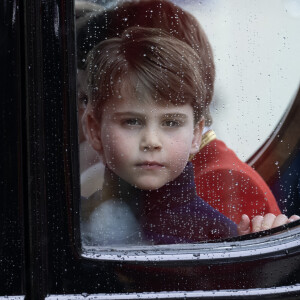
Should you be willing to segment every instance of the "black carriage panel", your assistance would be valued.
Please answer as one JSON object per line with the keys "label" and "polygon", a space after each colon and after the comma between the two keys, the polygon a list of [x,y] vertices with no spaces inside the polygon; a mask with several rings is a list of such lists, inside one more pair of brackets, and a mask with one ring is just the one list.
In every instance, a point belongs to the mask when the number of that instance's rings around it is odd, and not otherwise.
{"label": "black carriage panel", "polygon": [[[74,20],[74,2],[65,0],[26,0],[19,9],[16,1],[4,2],[13,5],[6,11],[7,25],[3,30],[6,35],[1,53],[9,56],[1,70],[1,87],[5,101],[2,101],[2,124],[1,131],[5,147],[1,148],[1,166],[4,180],[3,197],[1,212],[0,229],[4,228],[0,250],[7,259],[0,262],[3,272],[0,276],[5,285],[1,295],[21,295],[26,293],[27,299],[92,299],[135,298],[148,299],[152,297],[210,299],[216,297],[224,299],[237,295],[251,298],[261,294],[274,299],[283,295],[291,298],[299,295],[299,222],[265,232],[214,243],[116,248],[110,247],[83,248],[81,244],[80,227],[80,192],[77,123],[76,66],[76,50]],[[23,248],[23,221],[25,225],[25,252]],[[14,233],[7,236],[6,230]],[[26,256],[26,265],[24,261],[24,252]],[[6,6],[1,4],[4,12]]]}
{"label": "black carriage panel", "polygon": [[1,1],[0,8],[0,17],[1,21],[0,34],[0,48],[1,66],[0,71],[1,117],[0,135],[1,137],[0,150],[0,164],[1,174],[0,187],[1,191],[0,212],[0,230],[1,234],[0,245],[0,296],[9,295],[25,295],[25,290],[24,233],[24,217],[23,219],[25,193],[23,176],[25,172],[23,156],[24,150],[22,143],[24,131],[23,114],[25,96],[22,92],[23,83],[22,78],[23,73],[22,66],[22,45],[21,24],[22,20],[20,13],[19,1],[15,0],[13,1]]}

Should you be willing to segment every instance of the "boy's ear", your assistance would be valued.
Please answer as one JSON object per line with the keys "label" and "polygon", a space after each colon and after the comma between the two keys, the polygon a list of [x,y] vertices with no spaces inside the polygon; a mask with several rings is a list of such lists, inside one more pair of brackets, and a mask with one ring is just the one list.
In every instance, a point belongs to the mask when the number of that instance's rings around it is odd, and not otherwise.
{"label": "boy's ear", "polygon": [[94,115],[90,112],[86,112],[84,124],[84,132],[88,141],[94,149],[95,150],[99,153],[103,152],[102,151],[101,134],[101,128],[100,123],[99,121],[95,119]]}
{"label": "boy's ear", "polygon": [[194,134],[191,147],[190,155],[194,155],[199,151],[201,143],[202,138],[202,134],[204,126],[204,120],[203,118],[195,124],[194,129]]}

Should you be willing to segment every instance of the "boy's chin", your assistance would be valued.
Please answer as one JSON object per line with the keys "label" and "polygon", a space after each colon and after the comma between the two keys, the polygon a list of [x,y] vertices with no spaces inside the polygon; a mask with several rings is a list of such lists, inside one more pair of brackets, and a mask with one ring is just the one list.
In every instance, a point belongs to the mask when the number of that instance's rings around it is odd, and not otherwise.
{"label": "boy's chin", "polygon": [[144,176],[142,175],[138,178],[136,178],[129,183],[140,190],[150,190],[148,191],[156,190],[164,186],[168,183],[174,180],[177,176],[170,176],[170,173],[169,176],[156,176],[158,175]]}
{"label": "boy's chin", "polygon": [[168,182],[151,182],[147,181],[149,182],[135,182],[133,185],[137,188],[143,190],[147,190],[151,191],[152,190],[156,190],[160,188],[166,184]]}

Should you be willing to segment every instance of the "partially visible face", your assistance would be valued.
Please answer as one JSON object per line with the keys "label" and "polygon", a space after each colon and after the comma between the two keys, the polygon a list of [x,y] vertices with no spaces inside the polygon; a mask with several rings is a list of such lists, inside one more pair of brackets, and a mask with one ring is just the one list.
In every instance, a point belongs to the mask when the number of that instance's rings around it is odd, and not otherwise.
{"label": "partially visible face", "polygon": [[199,122],[196,126],[194,126],[192,105],[188,104],[177,106],[170,104],[164,106],[158,105],[153,101],[142,102],[136,99],[120,99],[112,101],[108,101],[103,108],[102,118],[100,124],[94,119],[89,121],[90,127],[94,131],[93,145],[96,150],[101,153],[108,168],[124,180],[136,187],[145,190],[152,190],[157,189],[169,182],[173,180],[181,174],[191,154],[195,154],[198,150],[200,145],[203,122]]}
{"label": "partially visible face", "polygon": [[86,89],[85,85],[86,75],[85,71],[78,69],[77,72],[77,89],[78,93],[77,97],[78,105],[78,127],[79,143],[81,143],[85,141],[85,136],[83,130],[82,117],[84,113],[86,104],[84,103],[83,99],[86,98]]}

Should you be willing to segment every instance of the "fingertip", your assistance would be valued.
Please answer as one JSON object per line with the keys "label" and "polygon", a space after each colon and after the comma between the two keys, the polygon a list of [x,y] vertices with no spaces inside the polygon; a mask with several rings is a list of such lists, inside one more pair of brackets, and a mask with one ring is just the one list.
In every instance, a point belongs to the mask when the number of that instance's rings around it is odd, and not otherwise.
{"label": "fingertip", "polygon": [[260,215],[258,215],[252,218],[254,219],[251,220],[252,228],[252,232],[257,232],[261,231],[262,221],[263,223],[264,217]]}
{"label": "fingertip", "polygon": [[242,216],[242,220],[246,221],[250,219],[249,218],[248,215],[244,214]]}
{"label": "fingertip", "polygon": [[300,219],[300,216],[296,215],[291,216],[288,220],[287,223],[290,223],[296,221]]}

